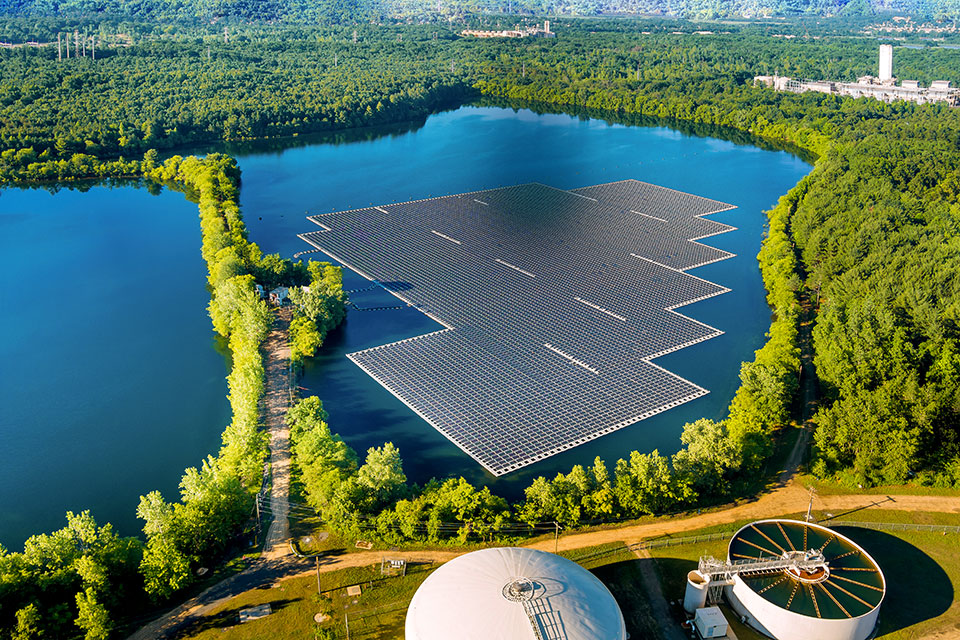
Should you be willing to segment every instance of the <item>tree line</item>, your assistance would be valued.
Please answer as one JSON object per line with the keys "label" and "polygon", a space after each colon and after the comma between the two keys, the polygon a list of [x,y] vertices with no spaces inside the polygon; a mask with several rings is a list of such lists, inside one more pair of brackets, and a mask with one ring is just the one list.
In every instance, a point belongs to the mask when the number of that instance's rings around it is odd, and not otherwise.
{"label": "tree line", "polygon": [[[239,27],[227,43],[211,28],[175,25],[156,34],[156,25],[115,24],[105,29],[132,32],[133,46],[116,49],[104,59],[83,58],[58,61],[55,47],[0,51],[0,180],[66,180],[74,176],[113,177],[131,174],[129,162],[151,149],[163,150],[226,140],[259,139],[415,120],[483,93],[565,105],[591,104],[606,111],[667,115],[749,130],[751,123],[708,112],[743,101],[775,112],[778,106],[744,90],[754,75],[775,73],[802,78],[848,80],[877,71],[876,43],[857,38],[826,37],[804,42],[774,38],[766,28],[750,27],[710,36],[674,35],[665,24],[644,35],[637,31],[650,25],[635,21],[564,21],[560,38],[508,42],[459,38],[454,28],[437,25],[391,27],[372,25],[350,27],[283,25],[272,29],[259,25]],[[936,79],[960,81],[960,50],[897,49],[896,74],[926,83]],[[684,111],[663,103],[684,96]],[[651,101],[649,109],[636,100]]]}
{"label": "tree line", "polygon": [[[34,15],[106,14],[148,19],[195,19],[228,18],[263,21],[279,20],[351,23],[391,19],[446,20],[479,14],[498,14],[508,19],[523,15],[543,15],[664,14],[681,17],[707,19],[762,16],[867,16],[890,11],[890,4],[881,0],[540,0],[451,0],[438,4],[405,0],[21,0],[8,6],[5,11],[13,14]],[[954,0],[901,0],[896,6],[897,11],[911,14],[947,18],[960,16],[960,8]]]}

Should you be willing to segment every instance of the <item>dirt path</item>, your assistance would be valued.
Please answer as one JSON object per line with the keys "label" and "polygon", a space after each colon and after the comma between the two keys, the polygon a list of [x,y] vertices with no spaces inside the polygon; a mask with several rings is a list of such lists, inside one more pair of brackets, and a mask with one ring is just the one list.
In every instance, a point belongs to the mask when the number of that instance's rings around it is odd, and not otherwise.
{"label": "dirt path", "polygon": [[[702,528],[733,523],[741,520],[765,518],[788,513],[805,511],[809,502],[809,495],[803,487],[795,483],[791,483],[753,501],[724,510],[680,519],[672,519],[612,529],[562,536],[559,541],[559,550],[569,550],[620,541],[628,544],[647,539],[671,536]],[[837,512],[863,508],[935,512],[960,513],[960,497],[948,496],[887,496],[865,495],[838,495],[819,498],[814,502],[815,510]],[[554,548],[554,540],[537,543],[531,546],[548,551]]]}
{"label": "dirt path", "polygon": [[273,583],[278,577],[303,572],[309,565],[308,561],[293,557],[289,547],[290,531],[288,517],[288,507],[290,467],[289,432],[284,421],[290,398],[290,351],[288,333],[293,309],[286,307],[280,310],[272,328],[263,345],[265,373],[264,422],[269,435],[271,478],[270,511],[274,516],[266,536],[263,554],[249,568],[214,585],[133,634],[128,640],[152,640],[165,637],[173,637],[177,632],[220,604],[248,590]]}
{"label": "dirt path", "polygon": [[[660,580],[654,565],[654,560],[647,549],[641,549],[633,552],[639,560],[638,568],[645,593],[649,600],[653,615],[657,621],[669,621],[673,619],[673,614],[663,593]],[[686,640],[678,624],[661,624],[657,629],[660,640]]]}
{"label": "dirt path", "polygon": [[269,434],[271,481],[270,508],[273,518],[265,539],[263,557],[268,560],[279,559],[290,553],[288,542],[290,535],[288,515],[289,507],[290,458],[289,431],[284,419],[289,406],[291,381],[290,364],[289,328],[292,312],[291,307],[282,307],[264,344],[265,366],[265,385],[264,410],[265,426]]}
{"label": "dirt path", "polygon": [[800,388],[803,402],[801,418],[803,422],[803,430],[797,440],[779,476],[779,482],[782,486],[787,484],[795,474],[803,460],[814,426],[811,420],[818,406],[819,383],[816,373],[812,336],[815,314],[810,302],[806,300],[803,306],[802,318],[799,329],[801,350]]}

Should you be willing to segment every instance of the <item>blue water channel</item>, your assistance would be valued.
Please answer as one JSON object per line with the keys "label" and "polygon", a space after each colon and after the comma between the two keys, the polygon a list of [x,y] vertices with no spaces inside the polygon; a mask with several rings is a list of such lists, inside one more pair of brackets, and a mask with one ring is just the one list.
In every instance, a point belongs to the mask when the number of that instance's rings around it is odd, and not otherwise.
{"label": "blue water channel", "polygon": [[[739,208],[713,216],[739,229],[704,242],[738,254],[735,258],[696,269],[691,273],[731,288],[732,292],[679,310],[726,332],[723,336],[658,359],[656,363],[712,391],[709,395],[505,477],[495,479],[348,360],[344,354],[435,330],[440,326],[413,309],[350,312],[343,328],[330,335],[321,355],[307,362],[301,392],[322,397],[332,428],[359,452],[391,440],[400,448],[408,477],[417,482],[454,473],[515,498],[534,475],[551,475],[602,456],[610,465],[633,450],[675,452],[683,424],[701,417],[722,418],[738,384],[739,367],[763,342],[770,320],[756,259],[768,209],[811,168],[798,155],[730,140],[659,126],[632,126],[561,114],[539,114],[527,109],[469,106],[431,116],[425,123],[343,134],[228,147],[242,168],[241,203],[251,236],[264,250],[288,256],[309,248],[295,234],[316,229],[304,215],[535,181],[566,189],[632,177],[730,203]],[[64,510],[91,508],[99,520],[114,522],[122,534],[135,534],[140,526],[133,514],[140,494],[157,487],[173,498],[182,469],[217,449],[220,432],[229,419],[224,378],[229,365],[210,328],[196,208],[178,193],[149,194],[145,189],[96,187],[84,192],[4,189],[0,194],[0,260],[4,261],[0,314],[0,356],[3,361],[0,422],[0,543],[16,549],[29,534],[62,526]],[[395,306],[399,301],[381,290],[353,293],[353,300],[362,307]],[[366,289],[370,283],[347,271],[346,289]]]}
{"label": "blue water channel", "polygon": [[124,535],[136,535],[141,525],[134,516],[139,496],[156,488],[175,498],[181,472],[218,448],[220,433],[230,419],[225,377],[229,366],[227,351],[216,342],[205,307],[208,301],[205,266],[201,258],[197,207],[181,194],[166,191],[155,197],[144,188],[97,186],[85,192],[5,189],[0,194],[0,473],[0,543],[15,551],[29,535],[65,527],[64,512],[91,509],[98,522],[112,521]]}

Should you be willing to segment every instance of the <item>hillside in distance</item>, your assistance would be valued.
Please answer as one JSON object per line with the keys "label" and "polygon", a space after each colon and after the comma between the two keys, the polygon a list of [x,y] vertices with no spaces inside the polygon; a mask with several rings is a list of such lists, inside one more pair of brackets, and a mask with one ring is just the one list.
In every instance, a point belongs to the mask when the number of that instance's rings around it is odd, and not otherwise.
{"label": "hillside in distance", "polygon": [[264,20],[346,22],[393,19],[439,20],[459,18],[470,14],[485,13],[528,15],[657,15],[701,19],[741,17],[840,16],[861,16],[892,12],[952,20],[960,18],[960,0],[7,0],[0,4],[0,15],[47,16],[86,16],[108,15],[144,19],[201,19],[234,18],[248,20]]}

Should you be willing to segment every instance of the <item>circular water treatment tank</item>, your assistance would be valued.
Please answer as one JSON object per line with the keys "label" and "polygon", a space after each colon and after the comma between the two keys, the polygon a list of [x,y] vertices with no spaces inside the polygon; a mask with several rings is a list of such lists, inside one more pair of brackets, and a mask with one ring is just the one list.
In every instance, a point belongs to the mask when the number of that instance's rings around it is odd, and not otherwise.
{"label": "circular water treatment tank", "polygon": [[569,640],[627,640],[624,620],[616,600],[599,579],[576,563],[551,553],[532,549],[507,547],[475,551],[451,560],[432,573],[417,590],[408,608],[405,626],[405,640],[535,640],[539,637]]}
{"label": "circular water treatment tank", "polygon": [[885,592],[884,577],[877,563],[855,542],[824,526],[792,520],[764,520],[745,526],[734,535],[728,546],[728,562],[737,563],[771,560],[793,560],[795,564],[741,572],[734,576],[732,585],[725,587],[725,593],[736,613],[746,617],[751,626],[778,640],[865,640],[873,632]]}

